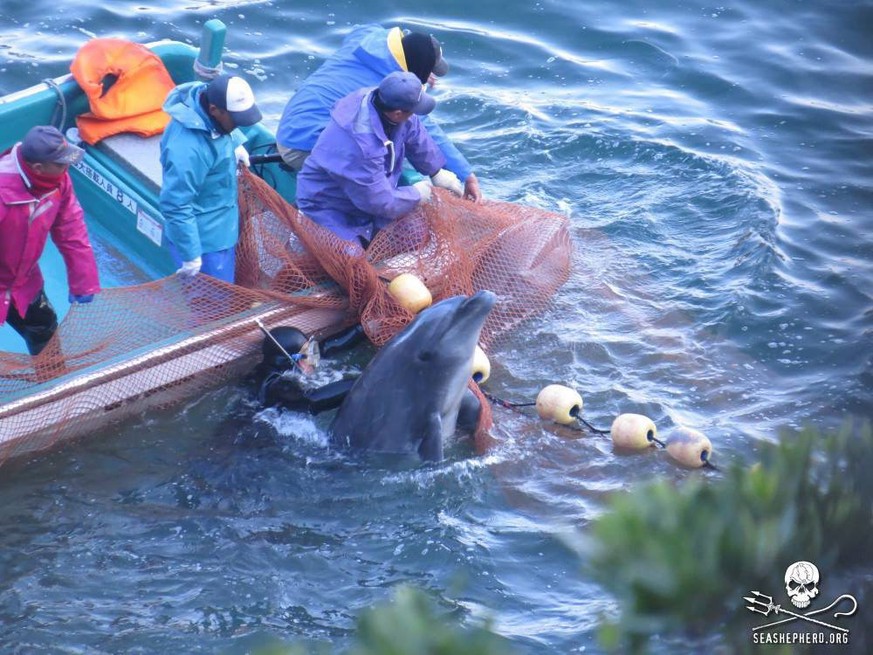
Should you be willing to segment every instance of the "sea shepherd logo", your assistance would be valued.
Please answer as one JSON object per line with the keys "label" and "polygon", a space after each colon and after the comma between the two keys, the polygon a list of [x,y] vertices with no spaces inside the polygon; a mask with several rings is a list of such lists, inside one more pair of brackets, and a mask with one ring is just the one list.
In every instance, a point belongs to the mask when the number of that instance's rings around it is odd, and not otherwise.
{"label": "sea shepherd logo", "polygon": [[[748,604],[745,609],[765,616],[779,619],[752,628],[752,641],[757,644],[849,644],[849,630],[839,625],[841,617],[848,617],[855,614],[858,604],[852,595],[842,594],[825,607],[801,613],[773,604],[773,598],[758,591],[750,591],[751,595],[743,598]],[[800,610],[806,610],[819,595],[820,574],[817,567],[809,561],[798,561],[789,566],[785,574],[785,590],[792,605]],[[803,622],[803,629],[799,630],[796,622]],[[790,630],[783,627],[791,625]]]}

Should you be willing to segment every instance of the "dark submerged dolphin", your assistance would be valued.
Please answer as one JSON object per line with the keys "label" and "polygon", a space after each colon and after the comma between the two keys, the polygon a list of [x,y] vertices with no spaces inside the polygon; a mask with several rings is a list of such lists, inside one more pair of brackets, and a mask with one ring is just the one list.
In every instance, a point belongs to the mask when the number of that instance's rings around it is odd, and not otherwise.
{"label": "dark submerged dolphin", "polygon": [[458,296],[444,300],[424,310],[403,330],[381,348],[358,379],[341,405],[330,429],[332,441],[339,445],[376,452],[407,454],[417,453],[423,460],[442,460],[444,440],[454,434],[461,413],[461,422],[468,424],[478,417],[479,401],[466,387],[470,379],[474,353],[483,324],[497,299],[491,291],[481,291],[470,297]]}

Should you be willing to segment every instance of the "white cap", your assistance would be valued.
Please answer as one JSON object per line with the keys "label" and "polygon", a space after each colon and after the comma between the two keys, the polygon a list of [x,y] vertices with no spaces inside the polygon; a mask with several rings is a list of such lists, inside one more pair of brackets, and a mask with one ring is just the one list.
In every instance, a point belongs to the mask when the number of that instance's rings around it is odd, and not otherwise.
{"label": "white cap", "polygon": [[236,126],[249,126],[261,121],[262,115],[255,102],[253,91],[247,82],[243,78],[236,76],[220,75],[210,81],[207,87],[207,100],[215,106],[228,112],[233,120]]}

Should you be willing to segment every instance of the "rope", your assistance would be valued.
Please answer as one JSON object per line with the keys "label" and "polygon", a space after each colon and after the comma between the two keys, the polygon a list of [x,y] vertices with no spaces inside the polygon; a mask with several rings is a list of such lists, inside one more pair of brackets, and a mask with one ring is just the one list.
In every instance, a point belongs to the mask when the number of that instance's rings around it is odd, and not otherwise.
{"label": "rope", "polygon": [[[483,395],[491,402],[507,409],[515,409],[525,407],[531,407],[536,405],[536,402],[518,403],[506,401],[487,392],[482,390]],[[571,415],[578,421],[585,425],[592,433],[599,434],[610,434],[610,430],[602,430],[594,427],[579,415],[578,409],[571,411]]]}
{"label": "rope", "polygon": [[[57,127],[59,130],[63,130],[67,117],[67,108],[66,99],[59,85],[52,79],[44,79],[43,81],[49,88],[53,89],[58,97],[58,101],[53,111],[50,123],[51,125]],[[55,122],[59,107],[61,112],[61,119],[59,123]]]}
{"label": "rope", "polygon": [[211,80],[223,73],[223,62],[221,62],[215,67],[210,67],[203,64],[199,59],[195,59],[193,69],[198,78],[205,80]]}
{"label": "rope", "polygon": [[508,409],[514,409],[522,407],[536,406],[536,402],[522,403],[514,403],[499,398],[485,391],[480,388],[484,396],[493,403]]}
{"label": "rope", "polygon": [[609,434],[612,432],[609,430],[605,430],[596,428],[589,423],[579,415],[578,411],[571,413],[574,417],[578,421],[585,425],[592,433],[599,434]]}
{"label": "rope", "polygon": [[[480,388],[484,396],[490,401],[495,404],[508,409],[514,409],[535,406],[536,402],[520,403],[516,403],[507,401],[495,396]],[[592,433],[600,435],[604,435],[611,434],[611,430],[598,429],[581,417],[578,408],[574,408],[570,413],[578,422],[582,424]],[[703,468],[709,468],[715,470],[720,470],[707,460],[703,464]],[[666,447],[665,442],[656,438],[652,438],[655,444],[662,448]],[[571,429],[575,429],[584,432],[580,427],[570,424],[564,426]]]}

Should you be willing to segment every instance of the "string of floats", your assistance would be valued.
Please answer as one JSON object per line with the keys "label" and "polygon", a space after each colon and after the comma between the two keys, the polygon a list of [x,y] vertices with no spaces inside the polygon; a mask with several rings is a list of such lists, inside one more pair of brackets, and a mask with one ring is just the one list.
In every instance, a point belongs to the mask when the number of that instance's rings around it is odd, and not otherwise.
{"label": "string of floats", "polygon": [[[545,387],[539,392],[534,402],[510,402],[497,397],[481,388],[490,376],[490,361],[482,349],[477,344],[474,355],[471,376],[489,402],[514,411],[533,406],[541,419],[567,426],[582,426],[593,434],[609,435],[617,448],[628,450],[641,450],[653,447],[663,448],[675,460],[685,467],[717,469],[710,460],[713,450],[711,442],[707,436],[695,429],[685,426],[676,426],[665,440],[659,439],[655,423],[645,415],[633,413],[622,413],[615,418],[609,430],[596,429],[582,417],[583,399],[575,389],[559,384],[552,384]],[[432,295],[425,285],[414,275],[403,272],[388,283],[388,290],[399,303],[414,314],[432,304]]]}

